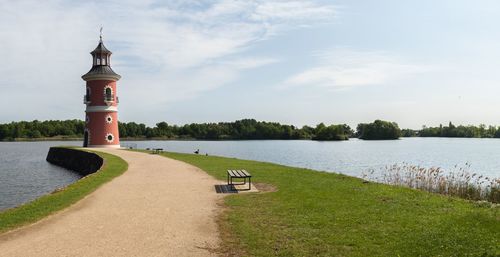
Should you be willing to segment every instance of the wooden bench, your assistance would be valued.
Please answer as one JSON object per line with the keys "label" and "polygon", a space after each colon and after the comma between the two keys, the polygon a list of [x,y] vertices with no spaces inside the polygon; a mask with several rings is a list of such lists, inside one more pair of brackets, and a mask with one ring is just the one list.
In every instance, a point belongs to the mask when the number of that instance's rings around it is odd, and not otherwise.
{"label": "wooden bench", "polygon": [[243,185],[246,184],[246,180],[248,177],[248,183],[249,185],[248,190],[251,190],[251,174],[249,173],[245,170],[227,170],[227,179],[228,185],[235,185],[233,182],[233,178],[243,178],[244,180],[243,184],[239,184],[239,185]]}
{"label": "wooden bench", "polygon": [[153,152],[151,153],[156,154],[160,154],[163,150],[163,148],[153,148],[152,150]]}

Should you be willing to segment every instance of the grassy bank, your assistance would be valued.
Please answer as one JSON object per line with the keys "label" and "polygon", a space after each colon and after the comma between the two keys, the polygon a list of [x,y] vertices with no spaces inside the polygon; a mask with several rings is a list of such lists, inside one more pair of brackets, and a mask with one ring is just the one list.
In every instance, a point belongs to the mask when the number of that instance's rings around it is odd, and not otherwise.
{"label": "grassy bank", "polygon": [[[228,210],[222,215],[220,225],[224,242],[223,249],[229,254],[241,254],[255,256],[500,256],[500,207],[486,203],[472,202],[406,188],[373,183],[366,183],[362,180],[346,176],[259,162],[209,156],[173,153],[164,153],[165,156],[186,162],[201,168],[213,176],[224,181],[227,169],[246,169],[252,173],[254,182],[271,184],[277,187],[277,192],[250,194],[235,194],[224,198]],[[243,249],[243,254],[235,249]]]}
{"label": "grassy bank", "polygon": [[63,209],[76,202],[95,190],[100,186],[126,171],[128,164],[122,159],[116,156],[100,152],[95,152],[104,159],[104,164],[102,168],[95,173],[85,177],[66,187],[51,194],[43,196],[33,201],[23,205],[0,213],[0,233],[27,224],[32,223],[55,212]]}

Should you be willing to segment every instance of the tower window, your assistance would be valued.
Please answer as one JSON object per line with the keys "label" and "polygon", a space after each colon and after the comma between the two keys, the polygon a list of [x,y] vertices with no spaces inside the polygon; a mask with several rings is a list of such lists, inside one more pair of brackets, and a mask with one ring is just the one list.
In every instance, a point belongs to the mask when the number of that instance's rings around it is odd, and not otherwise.
{"label": "tower window", "polygon": [[84,103],[87,104],[91,102],[90,98],[91,92],[91,91],[89,87],[86,87],[86,93],[84,97]]}
{"label": "tower window", "polygon": [[113,134],[109,133],[106,135],[106,140],[108,143],[112,143],[114,141],[114,137]]}
{"label": "tower window", "polygon": [[101,59],[99,58],[97,58],[97,65],[101,65],[100,64]]}
{"label": "tower window", "polygon": [[110,87],[106,87],[105,90],[105,100],[108,101],[113,101],[112,89]]}
{"label": "tower window", "polygon": [[102,61],[102,65],[106,65],[106,58],[103,58]]}

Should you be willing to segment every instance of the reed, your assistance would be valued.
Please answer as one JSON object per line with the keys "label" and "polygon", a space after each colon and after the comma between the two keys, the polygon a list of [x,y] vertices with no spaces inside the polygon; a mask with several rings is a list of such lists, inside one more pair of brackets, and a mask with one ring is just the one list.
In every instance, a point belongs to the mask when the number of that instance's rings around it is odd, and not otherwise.
{"label": "reed", "polygon": [[455,165],[452,170],[446,171],[438,167],[432,167],[428,168],[406,163],[400,163],[383,167],[378,170],[372,169],[362,175],[364,179],[392,185],[404,186],[429,192],[458,197],[470,200],[481,201],[486,201],[494,203],[500,203],[500,178],[494,178],[481,175],[471,171],[471,166],[468,162],[463,166]]}

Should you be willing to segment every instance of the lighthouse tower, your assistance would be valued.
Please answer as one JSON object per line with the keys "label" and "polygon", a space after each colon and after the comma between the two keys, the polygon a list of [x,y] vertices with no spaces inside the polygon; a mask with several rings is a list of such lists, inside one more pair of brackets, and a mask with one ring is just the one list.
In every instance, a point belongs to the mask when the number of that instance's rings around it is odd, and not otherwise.
{"label": "lighthouse tower", "polygon": [[104,46],[101,34],[98,46],[91,52],[93,60],[93,65],[89,72],[82,76],[82,79],[86,81],[86,93],[83,100],[86,105],[86,111],[84,137],[83,147],[95,147],[120,148],[118,124],[117,105],[118,107],[117,87],[116,82],[122,77],[111,69],[110,62],[110,57],[112,53]]}

